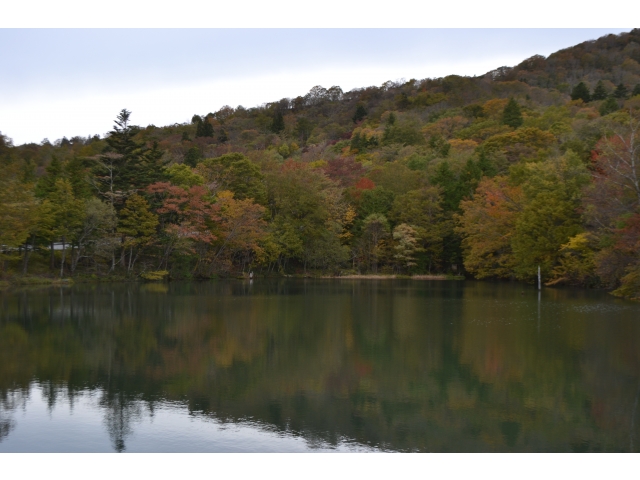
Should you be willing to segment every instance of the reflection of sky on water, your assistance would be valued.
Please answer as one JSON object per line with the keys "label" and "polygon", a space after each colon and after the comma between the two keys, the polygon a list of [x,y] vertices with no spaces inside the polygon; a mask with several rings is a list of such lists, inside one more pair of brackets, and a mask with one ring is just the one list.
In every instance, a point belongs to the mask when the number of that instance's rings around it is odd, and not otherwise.
{"label": "reflection of sky on water", "polygon": [[237,423],[224,422],[212,417],[190,413],[185,406],[177,402],[156,402],[151,409],[148,403],[137,400],[131,401],[107,400],[101,390],[86,390],[69,397],[66,389],[55,387],[55,401],[51,401],[50,386],[33,383],[29,393],[12,391],[4,401],[0,401],[0,452],[111,452],[115,450],[131,452],[322,452],[354,452],[373,451],[374,449],[343,439],[335,446],[313,437],[304,438],[288,432],[276,431],[268,426],[248,419]]}
{"label": "reflection of sky on water", "polygon": [[160,292],[139,284],[86,286],[20,291],[0,295],[0,451],[259,451],[344,451],[380,449],[399,451],[539,451],[637,451],[639,438],[640,305],[615,299],[603,292],[568,289],[543,289],[505,283],[451,282],[292,280],[260,281],[248,282],[169,283]]}

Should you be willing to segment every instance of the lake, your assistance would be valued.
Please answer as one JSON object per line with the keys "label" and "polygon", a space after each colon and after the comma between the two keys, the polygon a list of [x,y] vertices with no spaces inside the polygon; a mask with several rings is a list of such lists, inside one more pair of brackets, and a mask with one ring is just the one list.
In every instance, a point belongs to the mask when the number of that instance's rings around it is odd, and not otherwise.
{"label": "lake", "polygon": [[432,452],[639,452],[640,444],[640,305],[598,291],[546,288],[540,293],[529,285],[470,281],[260,279],[193,283],[103,284],[0,291],[0,452],[355,452],[378,451]]}

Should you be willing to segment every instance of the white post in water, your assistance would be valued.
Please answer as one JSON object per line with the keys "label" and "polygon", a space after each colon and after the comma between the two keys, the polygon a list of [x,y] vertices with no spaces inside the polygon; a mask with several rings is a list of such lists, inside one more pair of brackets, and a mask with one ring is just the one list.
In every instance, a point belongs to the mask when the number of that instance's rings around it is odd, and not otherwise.
{"label": "white post in water", "polygon": [[538,266],[538,290],[541,290],[541,273],[540,266]]}

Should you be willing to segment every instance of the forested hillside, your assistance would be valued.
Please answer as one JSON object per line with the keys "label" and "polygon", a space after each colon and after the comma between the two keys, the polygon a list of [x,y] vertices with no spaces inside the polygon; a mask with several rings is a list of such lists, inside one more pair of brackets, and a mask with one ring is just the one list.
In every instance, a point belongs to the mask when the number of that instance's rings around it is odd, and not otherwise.
{"label": "forested hillside", "polygon": [[20,274],[198,278],[236,275],[253,271],[257,274],[453,273],[482,278],[534,279],[540,265],[544,282],[609,288],[622,297],[640,298],[640,29],[604,37],[544,57],[535,56],[512,68],[502,67],[478,77],[457,76],[396,82],[344,92],[338,87],[314,87],[305,97],[287,98],[253,108],[225,107],[213,113],[198,112],[188,124],[135,126],[135,112],[121,110],[109,135],[14,146],[7,136],[0,136],[0,235],[2,275],[10,279]]}

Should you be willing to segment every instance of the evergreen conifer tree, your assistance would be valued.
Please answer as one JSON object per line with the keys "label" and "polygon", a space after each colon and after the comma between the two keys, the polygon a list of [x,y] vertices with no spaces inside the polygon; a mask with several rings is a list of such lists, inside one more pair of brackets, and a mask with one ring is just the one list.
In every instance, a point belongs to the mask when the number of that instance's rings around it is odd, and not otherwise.
{"label": "evergreen conifer tree", "polygon": [[278,111],[275,116],[272,123],[271,128],[272,132],[277,134],[280,133],[285,130],[285,126],[284,119],[282,113]]}
{"label": "evergreen conifer tree", "polygon": [[523,123],[523,119],[520,107],[513,97],[508,102],[504,109],[503,114],[503,124],[516,128],[520,127]]}
{"label": "evergreen conifer tree", "polygon": [[72,187],[73,193],[77,199],[87,199],[91,197],[92,193],[87,176],[87,170],[85,162],[82,158],[75,156],[64,165],[64,172]]}
{"label": "evergreen conifer tree", "polygon": [[619,107],[618,103],[615,98],[611,97],[608,97],[602,104],[600,107],[599,112],[601,116],[604,116],[610,113],[617,111]]}
{"label": "evergreen conifer tree", "polygon": [[608,94],[605,87],[603,83],[600,79],[596,85],[592,96],[592,100],[604,100],[607,98]]}
{"label": "evergreen conifer tree", "polygon": [[640,95],[640,82],[638,85],[637,83],[633,90],[631,96],[633,97],[639,95]]}
{"label": "evergreen conifer tree", "polygon": [[575,100],[582,99],[585,103],[591,100],[589,89],[584,82],[579,82],[573,89],[571,93],[571,99]]}
{"label": "evergreen conifer tree", "polygon": [[624,84],[620,83],[616,88],[613,94],[614,97],[619,99],[623,99],[627,97],[628,95],[628,90],[626,86]]}
{"label": "evergreen conifer tree", "polygon": [[38,179],[35,190],[36,197],[40,198],[44,198],[50,195],[55,189],[56,180],[63,178],[63,166],[62,164],[55,154],[54,154],[51,161],[45,170],[45,175],[44,175]]}
{"label": "evergreen conifer tree", "polygon": [[366,117],[367,113],[367,112],[363,105],[359,104],[356,109],[355,113],[352,119],[354,123],[357,123]]}
{"label": "evergreen conifer tree", "polygon": [[202,158],[200,151],[197,146],[192,146],[187,152],[184,159],[184,164],[185,164],[193,168],[197,166],[198,161]]}
{"label": "evergreen conifer tree", "polygon": [[203,136],[206,137],[213,137],[214,135],[214,130],[213,126],[210,122],[208,117],[204,119],[203,124]]}
{"label": "evergreen conifer tree", "polygon": [[481,148],[478,155],[478,159],[477,164],[482,173],[482,175],[492,177],[496,175],[497,173],[495,166],[489,157],[485,149]]}
{"label": "evergreen conifer tree", "polygon": [[[205,124],[201,118],[197,116],[196,123],[196,131],[195,136],[196,138],[203,137],[207,136],[205,130]],[[196,117],[195,115],[194,118]]]}

